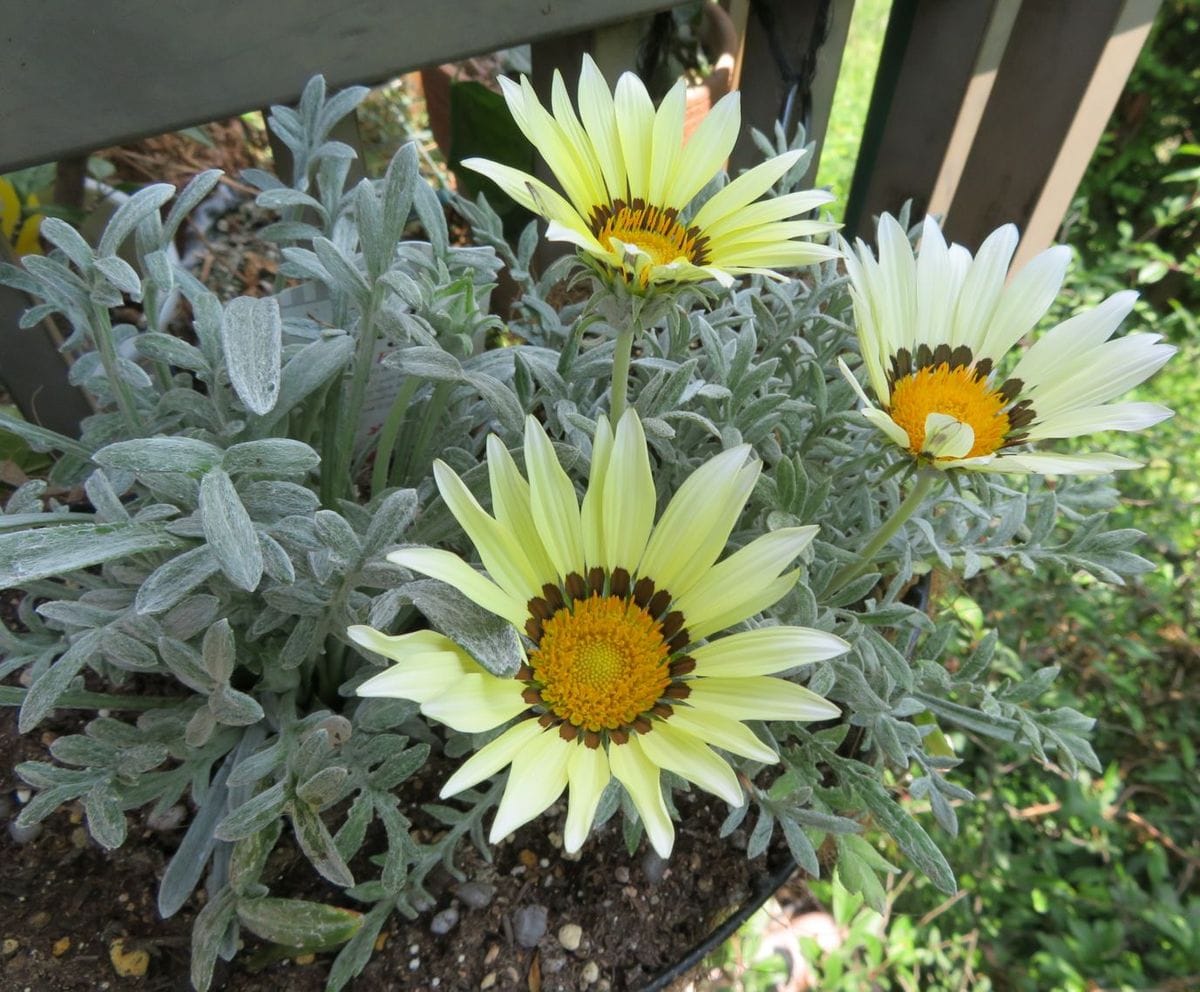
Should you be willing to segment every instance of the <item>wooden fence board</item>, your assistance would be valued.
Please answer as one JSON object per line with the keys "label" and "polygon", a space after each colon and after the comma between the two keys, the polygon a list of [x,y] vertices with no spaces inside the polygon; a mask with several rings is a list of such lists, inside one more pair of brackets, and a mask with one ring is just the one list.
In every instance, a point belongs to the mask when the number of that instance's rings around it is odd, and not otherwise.
{"label": "wooden fence board", "polygon": [[966,245],[978,245],[992,229],[1011,220],[1023,231],[1021,258],[1044,249],[1053,239],[1158,8],[1159,0],[1058,0],[1054,3],[1026,2],[1017,17],[991,93],[947,213],[946,233]]}
{"label": "wooden fence board", "polygon": [[0,146],[0,172],[227,116],[272,103],[292,103],[311,74],[324,73],[332,86],[379,81],[408,69],[611,22],[670,5],[659,0],[462,0],[443,3],[403,0],[220,0],[186,4],[147,0],[51,0],[33,5],[23,0],[0,0]]}

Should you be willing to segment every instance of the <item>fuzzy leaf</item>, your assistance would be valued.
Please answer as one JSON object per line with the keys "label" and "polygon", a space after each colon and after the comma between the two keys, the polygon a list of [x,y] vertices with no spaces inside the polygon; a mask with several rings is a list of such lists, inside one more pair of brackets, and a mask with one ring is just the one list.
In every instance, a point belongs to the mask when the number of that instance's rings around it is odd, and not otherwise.
{"label": "fuzzy leaf", "polygon": [[240,297],[226,304],[222,326],[222,339],[230,381],[237,395],[251,412],[264,416],[274,408],[280,392],[281,370],[282,323],[278,301],[273,297],[260,298]]}
{"label": "fuzzy leaf", "polygon": [[205,536],[225,575],[238,587],[252,592],[260,581],[263,571],[262,552],[251,520],[240,500],[229,475],[218,467],[205,474],[200,486],[199,505],[201,519]]}
{"label": "fuzzy leaf", "polygon": [[434,580],[419,580],[408,585],[405,591],[415,605],[437,630],[453,640],[487,670],[497,676],[513,676],[524,660],[524,652],[517,634],[511,624],[482,609],[450,585]]}
{"label": "fuzzy leaf", "polygon": [[346,942],[353,937],[362,924],[362,913],[329,905],[301,900],[270,897],[239,900],[237,911],[240,922],[259,937],[272,942],[307,952],[327,950]]}

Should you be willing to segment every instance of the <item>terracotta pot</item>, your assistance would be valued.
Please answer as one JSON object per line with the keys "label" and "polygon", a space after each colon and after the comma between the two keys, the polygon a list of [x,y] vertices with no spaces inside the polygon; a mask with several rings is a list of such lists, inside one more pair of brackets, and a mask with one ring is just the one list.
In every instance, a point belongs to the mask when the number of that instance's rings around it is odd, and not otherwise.
{"label": "terracotta pot", "polygon": [[739,48],[739,37],[734,23],[727,12],[715,3],[706,3],[702,10],[702,21],[700,29],[700,40],[714,67],[702,83],[687,88],[684,131],[685,138],[691,135],[704,117],[716,102],[731,91]]}

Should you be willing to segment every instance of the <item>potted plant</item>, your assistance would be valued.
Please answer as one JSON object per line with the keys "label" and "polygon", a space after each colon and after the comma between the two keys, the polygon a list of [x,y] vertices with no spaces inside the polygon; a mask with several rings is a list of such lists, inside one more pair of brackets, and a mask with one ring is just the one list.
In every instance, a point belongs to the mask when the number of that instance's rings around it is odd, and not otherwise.
{"label": "potted plant", "polygon": [[[582,120],[543,110],[527,87],[506,84],[507,101],[561,181],[563,193],[496,162],[470,161],[580,251],[534,274],[535,226],[511,248],[487,202],[459,201],[477,245],[451,245],[438,199],[418,176],[414,148],[400,149],[384,177],[346,189],[349,151],[327,135],[364,91],[328,95],[320,78],[271,122],[296,164],[290,182],[254,169],[242,176],[281,218],[268,232],[282,247],[286,293],[224,304],[166,253],[177,227],[217,181],[204,172],[182,191],[151,185],[120,205],[95,249],[59,220],[41,224],[51,254],[0,274],[40,301],[26,319],[60,312],[87,353],[74,373],[101,405],[76,440],[0,415],[3,428],[56,457],[49,479],[86,499],[61,505],[34,481],[12,495],[0,520],[0,586],[20,591],[18,625],[4,631],[1,696],[27,734],[64,707],[90,715],[16,770],[32,790],[16,822],[28,826],[77,803],[94,842],[118,852],[133,823],[182,808],[183,829],[156,896],[161,916],[193,912],[190,978],[202,991],[246,943],[256,963],[328,953],[327,989],[370,980],[376,951],[432,987],[642,988],[653,983],[786,856],[875,900],[901,857],[952,893],[955,872],[893,787],[927,799],[940,829],[954,830],[955,759],[942,732],[958,725],[1071,767],[1094,763],[1082,714],[1036,706],[1053,670],[1020,684],[989,682],[994,636],[972,642],[904,597],[933,564],[970,574],[997,563],[1066,562],[1106,579],[1147,567],[1129,548],[1137,534],[1103,529],[1112,491],[1085,476],[1123,466],[1110,459],[1030,451],[1032,442],[1096,426],[1145,427],[1167,411],[1106,401],[1165,362],[1170,350],[1142,336],[1107,342],[1129,301],[1122,296],[1044,335],[1006,379],[1004,354],[1054,297],[1066,259],[1051,251],[1002,289],[1013,232],[1002,228],[971,261],[927,220],[915,259],[903,217],[880,222],[879,253],[836,243],[831,222],[807,217],[829,194],[795,189],[806,153],[782,143],[770,160],[728,183],[718,171],[740,126],[732,100],[717,104],[682,156],[683,89],[672,90],[657,111],[634,76],[609,85],[586,63],[579,96]],[[157,299],[177,287],[192,307],[191,338],[168,334],[150,305],[145,328],[112,324],[109,311],[127,296]],[[488,350],[488,295],[501,265],[524,290],[509,328],[526,343]],[[401,239],[412,210],[429,240]],[[133,238],[138,267],[117,254]]]}

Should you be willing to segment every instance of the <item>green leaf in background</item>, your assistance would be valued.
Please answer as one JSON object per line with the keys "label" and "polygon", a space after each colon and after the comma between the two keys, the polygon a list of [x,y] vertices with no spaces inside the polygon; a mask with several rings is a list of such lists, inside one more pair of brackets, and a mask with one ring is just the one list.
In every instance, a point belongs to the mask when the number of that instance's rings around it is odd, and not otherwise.
{"label": "green leaf in background", "polygon": [[263,897],[238,901],[237,913],[240,922],[263,939],[305,952],[316,952],[339,946],[352,938],[362,924],[362,913],[325,904],[293,899]]}
{"label": "green leaf in background", "polygon": [[533,216],[514,202],[490,180],[468,169],[458,168],[464,159],[479,156],[532,174],[534,165],[534,149],[518,128],[502,96],[475,80],[450,83],[450,123],[451,131],[449,163],[454,170],[462,193],[473,199],[482,192],[503,220],[505,233],[513,239]]}

